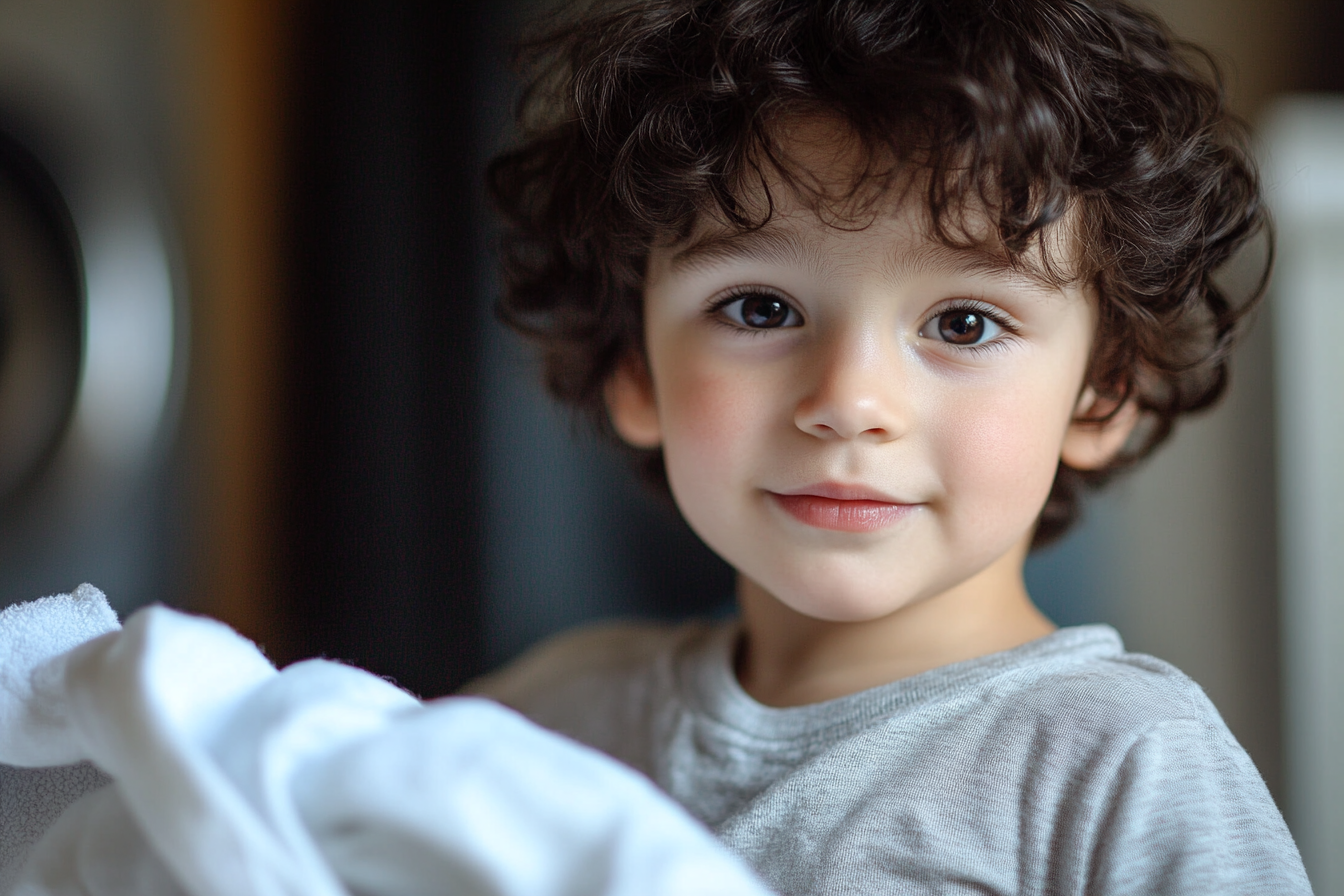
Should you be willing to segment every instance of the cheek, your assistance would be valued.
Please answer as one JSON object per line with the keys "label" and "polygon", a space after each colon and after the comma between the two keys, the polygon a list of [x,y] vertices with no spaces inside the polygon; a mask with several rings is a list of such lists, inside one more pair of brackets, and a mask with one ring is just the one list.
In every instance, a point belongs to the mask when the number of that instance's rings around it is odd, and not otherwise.
{"label": "cheek", "polygon": [[960,505],[977,516],[976,525],[1020,527],[1034,521],[1049,492],[1057,468],[1063,437],[1073,405],[1055,382],[1032,387],[968,395],[951,406],[964,408],[961,413],[944,415],[938,428],[939,449],[944,483],[950,493],[961,499]]}
{"label": "cheek", "polygon": [[683,468],[690,464],[716,464],[741,452],[755,431],[768,403],[768,398],[750,374],[711,364],[690,354],[666,369],[675,370],[674,374],[660,378],[658,385],[658,404],[664,435],[664,451],[669,463]]}
{"label": "cheek", "polygon": [[752,426],[743,416],[753,412],[753,403],[746,398],[740,379],[688,365],[679,369],[675,377],[661,381],[658,393],[665,468],[675,503],[694,532],[720,553],[732,544],[724,539],[723,527],[735,527],[734,502],[725,499],[737,491],[739,472],[749,465],[750,452],[746,448]]}
{"label": "cheek", "polygon": [[714,364],[690,351],[664,370],[675,372],[656,381],[666,469],[673,496],[685,520],[702,539],[723,556],[737,556],[738,535],[748,524],[750,502],[742,500],[752,489],[765,458],[772,456],[771,443],[778,440],[775,411],[777,396],[770,390],[772,380],[759,369],[737,367],[724,363]]}

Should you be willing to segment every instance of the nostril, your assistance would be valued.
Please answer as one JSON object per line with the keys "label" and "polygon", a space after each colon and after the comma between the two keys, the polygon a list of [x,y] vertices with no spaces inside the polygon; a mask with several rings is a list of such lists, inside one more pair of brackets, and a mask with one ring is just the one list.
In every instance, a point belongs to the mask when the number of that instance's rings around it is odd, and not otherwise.
{"label": "nostril", "polygon": [[873,352],[838,349],[815,371],[817,378],[795,406],[794,421],[800,429],[819,438],[858,439],[883,441],[898,438],[908,425],[902,372],[892,368],[890,352]]}

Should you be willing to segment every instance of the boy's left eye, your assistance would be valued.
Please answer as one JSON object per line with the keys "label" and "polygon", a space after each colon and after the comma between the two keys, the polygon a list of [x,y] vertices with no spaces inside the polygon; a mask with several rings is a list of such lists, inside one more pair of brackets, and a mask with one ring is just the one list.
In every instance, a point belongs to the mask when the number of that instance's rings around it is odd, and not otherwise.
{"label": "boy's left eye", "polygon": [[919,335],[926,338],[934,338],[947,343],[959,346],[975,346],[992,340],[1003,332],[1003,327],[985,312],[975,308],[955,308],[944,312],[928,321],[921,330]]}

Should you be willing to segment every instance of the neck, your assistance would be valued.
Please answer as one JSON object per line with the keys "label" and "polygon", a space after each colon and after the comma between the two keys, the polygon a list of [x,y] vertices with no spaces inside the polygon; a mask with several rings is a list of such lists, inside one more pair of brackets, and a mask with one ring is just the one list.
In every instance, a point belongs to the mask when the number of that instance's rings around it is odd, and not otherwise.
{"label": "neck", "polygon": [[1015,647],[1050,633],[1056,627],[1031,603],[1020,573],[1026,552],[1025,546],[958,586],[901,608],[885,617],[857,622],[836,622],[813,618],[792,610],[745,576],[739,579],[738,593],[744,637],[737,663],[737,673],[744,690],[759,702],[778,707],[809,704],[843,696],[946,665]]}

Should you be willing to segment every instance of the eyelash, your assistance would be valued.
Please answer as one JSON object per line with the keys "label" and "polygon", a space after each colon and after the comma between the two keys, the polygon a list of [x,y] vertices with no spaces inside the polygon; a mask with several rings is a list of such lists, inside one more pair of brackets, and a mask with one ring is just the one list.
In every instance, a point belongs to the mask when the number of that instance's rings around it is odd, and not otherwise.
{"label": "eyelash", "polygon": [[757,286],[739,286],[730,288],[728,292],[710,301],[706,307],[706,313],[714,323],[734,332],[760,337],[780,329],[793,329],[793,327],[754,327],[744,326],[724,318],[723,310],[741,299],[754,295],[762,295],[777,299],[792,309],[793,313],[801,318],[801,314],[794,303],[778,291],[767,287]]}
{"label": "eyelash", "polygon": [[1020,324],[995,305],[980,300],[963,298],[951,301],[944,305],[934,309],[919,327],[919,333],[945,315],[958,312],[971,312],[987,318],[999,327],[1003,332],[989,341],[974,345],[960,346],[950,343],[944,343],[959,351],[979,354],[995,352],[1004,350],[1009,342],[1020,333]]}
{"label": "eyelash", "polygon": [[[951,301],[935,309],[924,321],[919,328],[919,333],[945,315],[957,312],[971,312],[987,318],[999,327],[1003,332],[990,340],[976,345],[959,346],[952,343],[946,343],[958,351],[980,354],[1003,351],[1020,330],[1020,324],[995,305],[976,299],[963,298]],[[793,309],[793,313],[801,315],[787,298],[775,290],[758,286],[738,286],[708,303],[706,312],[716,324],[738,333],[744,333],[753,336],[762,336],[777,328],[746,327],[724,318],[722,311],[736,302],[751,295],[764,295],[779,299]]]}

